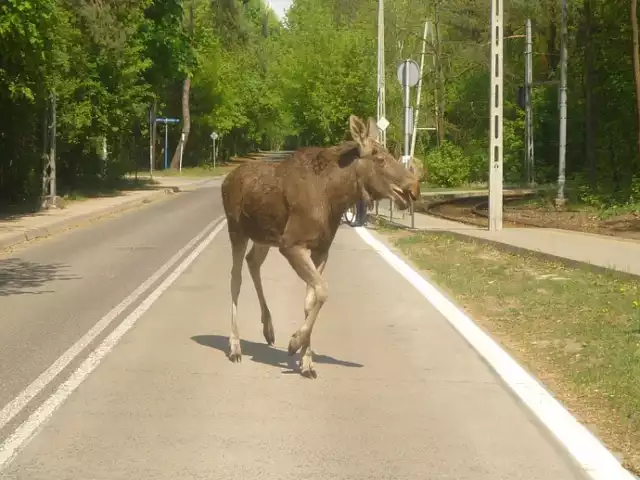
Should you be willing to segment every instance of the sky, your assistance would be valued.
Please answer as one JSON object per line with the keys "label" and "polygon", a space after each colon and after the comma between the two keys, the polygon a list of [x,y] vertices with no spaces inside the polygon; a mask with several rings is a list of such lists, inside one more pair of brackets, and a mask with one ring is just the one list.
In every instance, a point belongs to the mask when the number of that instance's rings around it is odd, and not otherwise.
{"label": "sky", "polygon": [[287,9],[291,6],[292,0],[267,0],[267,2],[280,19],[284,18],[284,13],[286,9]]}

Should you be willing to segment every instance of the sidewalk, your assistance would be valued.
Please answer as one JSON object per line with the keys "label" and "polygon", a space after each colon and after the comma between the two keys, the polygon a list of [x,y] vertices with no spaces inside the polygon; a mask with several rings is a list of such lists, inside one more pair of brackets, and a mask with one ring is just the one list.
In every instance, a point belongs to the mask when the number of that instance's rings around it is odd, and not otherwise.
{"label": "sidewalk", "polygon": [[[486,229],[438,218],[415,212],[415,229],[435,231],[445,231],[498,243],[521,249],[542,253],[548,255],[640,276],[640,242],[612,237],[565,230],[529,227],[523,228],[506,228],[497,232],[490,232]],[[400,212],[394,209],[392,221],[405,226],[410,226],[411,220],[409,212]],[[378,212],[384,218],[389,219],[388,199],[380,202]]]}
{"label": "sidewalk", "polygon": [[176,191],[199,187],[204,184],[215,180],[220,177],[199,178],[167,177],[155,176],[154,180],[158,183],[151,188],[144,190],[123,191],[121,195],[92,198],[85,200],[72,202],[64,208],[47,210],[31,214],[8,215],[0,218],[0,250],[71,228],[95,219],[119,213],[162,198]]}
{"label": "sidewalk", "polygon": [[276,248],[271,251],[261,269],[266,299],[273,316],[277,344],[269,348],[263,339],[258,300],[245,262],[238,308],[238,322],[243,352],[243,362],[234,365],[226,357],[230,324],[229,274],[231,259],[228,235],[225,227],[201,255],[154,304],[47,422],[1,475],[0,480],[149,479],[366,480],[370,479],[583,480],[587,478],[472,348],[429,302],[348,227],[338,231],[324,274],[331,294],[320,314],[313,333],[314,362],[319,376],[316,380],[304,380],[294,370],[286,349],[291,334],[302,324],[305,287]]}

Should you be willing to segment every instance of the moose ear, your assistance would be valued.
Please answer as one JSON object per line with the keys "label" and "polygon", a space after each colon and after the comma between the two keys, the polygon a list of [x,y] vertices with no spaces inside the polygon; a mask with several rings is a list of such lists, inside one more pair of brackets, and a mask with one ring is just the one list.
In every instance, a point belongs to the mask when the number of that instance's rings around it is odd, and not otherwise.
{"label": "moose ear", "polygon": [[349,119],[350,130],[353,140],[359,145],[359,156],[363,157],[371,154],[373,150],[371,143],[369,129],[361,119],[354,115],[351,115]]}

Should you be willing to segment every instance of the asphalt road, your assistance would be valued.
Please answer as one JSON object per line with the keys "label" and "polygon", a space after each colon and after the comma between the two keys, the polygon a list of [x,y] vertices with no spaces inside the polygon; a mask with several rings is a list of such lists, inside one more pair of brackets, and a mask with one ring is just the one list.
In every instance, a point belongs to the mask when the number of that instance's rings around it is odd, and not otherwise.
{"label": "asphalt road", "polygon": [[[75,479],[380,479],[566,480],[587,478],[440,314],[349,227],[340,228],[325,271],[331,293],[314,329],[313,344],[318,380],[306,380],[296,374],[286,350],[290,335],[302,322],[304,286],[277,251],[271,252],[263,268],[264,290],[274,319],[276,346],[268,347],[263,340],[257,298],[245,265],[239,305],[239,322],[244,358],[240,365],[228,362],[230,250],[226,228],[212,225],[146,293],[119,314],[100,335],[0,430],[0,479],[58,480]],[[219,186],[211,186],[35,244],[2,261],[5,276],[0,291],[0,409],[11,403],[110,311],[221,214]]]}
{"label": "asphalt road", "polygon": [[[28,245],[7,256],[0,257],[0,408],[8,404],[78,341],[108,313],[128,296],[214,219],[222,214],[219,190],[220,180],[214,180],[208,188],[181,192],[126,213]],[[34,401],[7,422],[8,412],[0,410],[0,439],[27,416],[39,402]],[[45,397],[84,356],[80,355],[41,392],[40,397]],[[114,327],[110,325],[87,346],[91,348]],[[135,300],[122,314],[135,306]]]}

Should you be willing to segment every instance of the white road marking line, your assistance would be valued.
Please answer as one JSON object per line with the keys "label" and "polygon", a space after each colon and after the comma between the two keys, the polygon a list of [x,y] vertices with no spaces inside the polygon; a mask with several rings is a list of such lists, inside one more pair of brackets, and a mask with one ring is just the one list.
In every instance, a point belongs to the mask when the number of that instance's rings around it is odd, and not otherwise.
{"label": "white road marking line", "polygon": [[[225,223],[222,216],[211,222],[197,235],[174,255],[150,277],[119,304],[98,321],[84,336],[73,345],[33,382],[0,411],[0,428],[2,428],[23,409],[37,395],[54,380],[57,375],[65,368],[101,333],[124,311],[138,299],[208,233],[217,225],[219,226],[214,230],[216,235]],[[5,443],[0,448],[0,458],[4,459]],[[204,243],[209,243],[215,234],[211,234]]]}
{"label": "white road marking line", "polygon": [[593,480],[636,480],[636,477],[624,468],[617,459],[592,433],[582,425],[536,380],[531,376],[469,317],[423,277],[401,259],[363,227],[354,228],[362,239],[426,298],[488,363],[521,400],[561,443]]}

